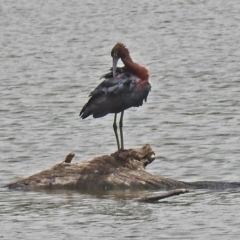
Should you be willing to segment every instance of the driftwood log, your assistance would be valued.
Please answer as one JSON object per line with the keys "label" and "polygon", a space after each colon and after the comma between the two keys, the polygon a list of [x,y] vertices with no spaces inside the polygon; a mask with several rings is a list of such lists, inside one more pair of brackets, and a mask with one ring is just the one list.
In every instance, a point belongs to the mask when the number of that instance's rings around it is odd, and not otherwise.
{"label": "driftwood log", "polygon": [[146,166],[154,161],[155,157],[155,153],[148,144],[137,150],[131,149],[125,150],[121,152],[117,152],[110,155],[105,155],[86,161],[72,164],[71,161],[75,154],[69,154],[64,161],[49,169],[33,175],[10,183],[7,187],[11,189],[34,190],[60,190],[99,191],[127,189],[138,190],[168,190],[168,192],[162,193],[139,199],[137,200],[149,202],[156,201],[163,198],[184,193],[186,193],[188,189],[223,189],[240,187],[240,182],[218,182],[210,181],[188,182],[179,181],[159,176],[152,175],[145,170]]}

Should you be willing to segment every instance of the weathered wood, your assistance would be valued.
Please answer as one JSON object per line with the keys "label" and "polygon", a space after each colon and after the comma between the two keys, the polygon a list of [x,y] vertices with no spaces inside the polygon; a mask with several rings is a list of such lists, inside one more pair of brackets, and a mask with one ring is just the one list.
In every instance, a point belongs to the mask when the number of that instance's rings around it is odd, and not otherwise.
{"label": "weathered wood", "polygon": [[72,164],[71,161],[75,154],[69,154],[63,162],[56,165],[50,169],[41,172],[25,178],[12,182],[7,186],[11,189],[44,190],[56,190],[60,189],[69,190],[90,191],[126,189],[131,189],[138,190],[145,189],[149,190],[153,189],[164,190],[169,190],[181,188],[187,189],[194,188],[223,189],[227,188],[240,187],[240,183],[212,182],[207,181],[193,182],[188,183],[150,174],[144,169],[147,165],[154,161],[156,155],[149,145],[146,145],[137,150],[131,149],[120,152],[117,152],[110,155],[105,155],[83,162]]}
{"label": "weathered wood", "polygon": [[71,153],[67,155],[64,161],[66,163],[71,163],[72,160],[75,155],[76,154]]}
{"label": "weathered wood", "polygon": [[151,195],[143,197],[143,198],[136,199],[136,201],[142,202],[146,202],[151,203],[157,202],[162,199],[168,198],[169,197],[178,195],[186,193],[190,192],[189,191],[185,189],[174,189],[176,190],[172,190],[161,193]]}

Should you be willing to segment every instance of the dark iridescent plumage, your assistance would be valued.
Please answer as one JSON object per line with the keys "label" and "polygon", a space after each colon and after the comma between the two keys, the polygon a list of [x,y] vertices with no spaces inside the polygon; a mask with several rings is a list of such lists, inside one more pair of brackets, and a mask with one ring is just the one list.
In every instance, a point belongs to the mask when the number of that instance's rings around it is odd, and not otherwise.
{"label": "dark iridescent plumage", "polygon": [[117,74],[116,78],[110,77],[109,78],[110,74],[107,74],[103,77],[107,76],[104,81],[99,84],[97,88],[90,93],[90,99],[85,105],[80,113],[80,115],[83,119],[91,115],[95,118],[102,117],[110,113],[119,113],[131,107],[138,107],[142,105],[144,100],[146,101],[149,92],[151,88],[149,83],[143,87],[138,87],[139,83],[140,83],[140,79],[133,75],[129,73],[125,72],[126,73]]}

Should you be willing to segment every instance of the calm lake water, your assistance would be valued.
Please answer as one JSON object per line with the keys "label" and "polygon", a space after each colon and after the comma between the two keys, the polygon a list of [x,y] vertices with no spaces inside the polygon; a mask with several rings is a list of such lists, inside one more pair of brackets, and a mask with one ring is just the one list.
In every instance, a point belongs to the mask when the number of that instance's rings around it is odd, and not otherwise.
{"label": "calm lake water", "polygon": [[[114,1],[26,1],[2,0],[0,8],[0,120],[0,149],[1,153],[0,170],[0,182],[1,186],[19,178],[24,177],[48,168],[63,160],[69,152],[75,152],[74,162],[81,161],[100,155],[116,152],[116,144],[112,128],[113,114],[100,119],[88,118],[82,121],[79,117],[79,112],[86,101],[90,92],[99,82],[99,77],[108,71],[112,63],[110,52],[114,44],[118,41],[124,42],[129,49],[133,59],[149,69],[152,89],[147,102],[142,107],[126,111],[124,119],[124,135],[126,148],[138,148],[148,142],[156,152],[156,159],[147,169],[151,173],[185,181],[206,180],[239,181],[240,139],[240,70],[239,66],[240,52],[240,2],[236,0],[223,1],[219,0],[199,1],[126,1],[122,0]],[[113,193],[103,196],[88,195],[75,192],[55,193],[11,191],[1,187],[0,192],[0,239],[7,239],[131,239],[237,239],[240,234],[240,193],[238,189],[218,192],[196,190],[184,195],[167,199],[158,204],[135,203],[131,198],[131,193],[126,192],[119,196]]]}

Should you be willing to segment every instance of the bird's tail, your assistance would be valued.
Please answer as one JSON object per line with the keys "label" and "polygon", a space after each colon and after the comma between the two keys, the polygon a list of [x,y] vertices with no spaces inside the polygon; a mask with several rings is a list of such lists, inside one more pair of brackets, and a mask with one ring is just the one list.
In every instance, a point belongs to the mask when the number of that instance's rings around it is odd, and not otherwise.
{"label": "bird's tail", "polygon": [[90,111],[87,111],[87,107],[85,104],[84,106],[80,112],[79,116],[83,119],[87,118],[90,114],[91,115],[92,114],[88,112]]}

